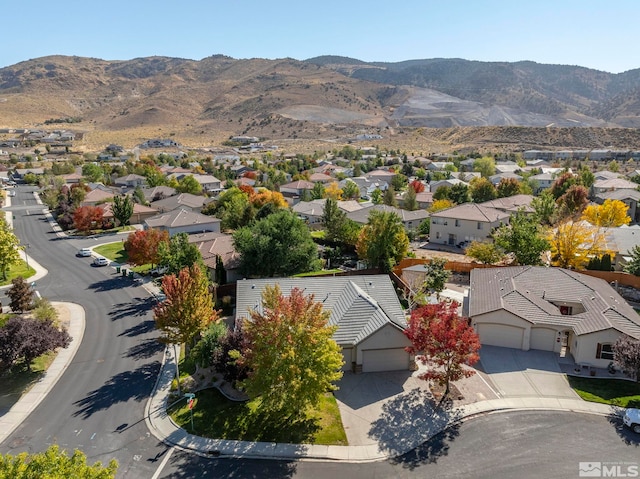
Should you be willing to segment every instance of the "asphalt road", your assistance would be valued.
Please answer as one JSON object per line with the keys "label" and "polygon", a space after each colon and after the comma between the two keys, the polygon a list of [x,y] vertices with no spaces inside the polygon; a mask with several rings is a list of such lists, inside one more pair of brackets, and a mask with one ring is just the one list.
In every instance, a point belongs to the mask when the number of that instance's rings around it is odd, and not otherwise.
{"label": "asphalt road", "polygon": [[42,451],[54,442],[69,450],[77,447],[86,453],[90,462],[117,459],[119,463],[118,478],[151,478],[159,464],[159,459],[168,449],[150,434],[144,422],[144,408],[154,385],[160,365],[162,346],[158,343],[151,310],[153,302],[144,289],[117,275],[112,267],[91,267],[91,258],[77,258],[75,254],[80,245],[92,240],[77,241],[57,238],[34,198],[31,187],[19,186],[13,199],[14,229],[21,242],[29,244],[28,254],[49,270],[48,275],[37,282],[36,289],[42,296],[51,300],[75,302],[83,306],[86,313],[86,328],[82,343],[70,366],[42,403],[0,446],[0,451],[13,453]]}
{"label": "asphalt road", "polygon": [[624,427],[618,419],[564,412],[534,412],[528,411],[490,414],[466,421],[458,427],[449,429],[421,447],[397,459],[373,463],[353,464],[317,462],[261,461],[241,461],[200,457],[176,451],[170,456],[160,477],[167,479],[206,478],[300,478],[327,479],[346,478],[353,479],[438,478],[503,479],[578,478],[579,462],[618,463],[621,472],[626,472],[627,465],[636,465],[640,473],[640,437]]}

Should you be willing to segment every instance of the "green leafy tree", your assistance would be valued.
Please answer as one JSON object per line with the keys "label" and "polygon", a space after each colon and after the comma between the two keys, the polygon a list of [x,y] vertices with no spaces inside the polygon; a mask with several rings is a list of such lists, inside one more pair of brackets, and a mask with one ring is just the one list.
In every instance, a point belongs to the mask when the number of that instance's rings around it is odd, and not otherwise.
{"label": "green leafy tree", "polygon": [[372,211],[369,216],[367,225],[362,228],[356,246],[356,250],[360,258],[366,260],[371,267],[380,268],[383,272],[388,272],[408,253],[409,240],[400,217],[392,212]]}
{"label": "green leafy tree", "polygon": [[415,189],[410,186],[404,194],[403,201],[403,208],[410,211],[416,211],[419,207],[416,197],[417,194]]}
{"label": "green leafy tree", "polygon": [[102,168],[98,165],[93,163],[85,163],[82,168],[82,175],[90,182],[98,182],[102,181],[104,176],[104,172]]}
{"label": "green leafy tree", "polygon": [[20,261],[20,256],[18,248],[19,247],[20,241],[9,227],[3,216],[0,216],[0,271],[2,275],[2,280],[7,281],[7,273],[10,267]]}
{"label": "green leafy tree", "polygon": [[343,359],[340,348],[332,338],[338,326],[328,326],[329,312],[323,310],[321,302],[315,301],[313,295],[305,296],[302,290],[294,288],[287,297],[283,295],[278,285],[271,287],[267,286],[262,295],[262,311],[251,311],[251,319],[245,322],[243,326],[247,347],[242,351],[242,362],[248,367],[249,373],[242,386],[251,398],[260,398],[259,408],[282,420],[297,417],[310,406],[316,406],[324,394],[337,388],[335,384],[342,376]]}
{"label": "green leafy tree", "polygon": [[342,196],[345,200],[352,199],[358,199],[360,196],[360,192],[359,188],[355,182],[347,180],[342,188]]}
{"label": "green leafy tree", "polygon": [[343,227],[347,219],[346,213],[339,208],[337,204],[337,201],[331,198],[327,198],[323,210],[322,223],[326,231],[326,239],[329,241],[339,241]]}
{"label": "green leafy tree", "polygon": [[202,185],[191,175],[186,175],[178,181],[178,186],[177,184],[176,190],[181,193],[187,193],[195,195],[198,195],[202,193]]}
{"label": "green leafy tree", "polygon": [[512,254],[518,265],[537,265],[542,264],[541,254],[549,249],[549,243],[545,237],[545,233],[539,223],[536,217],[527,215],[522,210],[511,217],[510,224],[501,226],[494,232],[493,237],[495,243],[507,253]]}
{"label": "green leafy tree", "polygon": [[495,166],[495,159],[491,157],[481,157],[483,158],[476,159],[473,164],[473,170],[476,172],[480,172],[483,178],[487,178],[495,174],[496,169]]}
{"label": "green leafy tree", "polygon": [[383,197],[383,203],[388,206],[397,207],[397,201],[395,195],[395,189],[391,184],[385,191]]}
{"label": "green leafy tree", "polygon": [[475,178],[471,180],[469,192],[472,200],[475,203],[480,203],[492,200],[496,198],[496,190],[492,183],[486,178],[483,177],[479,178]]}
{"label": "green leafy tree", "polygon": [[192,349],[190,353],[191,358],[201,367],[206,368],[213,365],[213,361],[217,351],[216,350],[221,347],[221,341],[228,333],[228,329],[223,321],[211,322],[203,333],[202,333],[200,338]]}
{"label": "green leafy tree", "polygon": [[311,198],[314,199],[321,199],[325,197],[325,189],[324,185],[320,182],[316,182],[313,187],[311,191]]}
{"label": "green leafy tree", "polygon": [[636,245],[631,249],[630,254],[631,258],[629,262],[624,266],[624,271],[633,275],[640,276],[640,245]]}
{"label": "green leafy tree", "polygon": [[92,465],[87,464],[85,454],[76,449],[71,456],[54,444],[44,452],[31,454],[23,453],[14,456],[10,454],[0,455],[0,477],[10,479],[34,479],[38,478],[57,479],[75,478],[90,479],[114,479],[117,471],[118,465],[117,461],[112,459],[107,466],[103,466],[101,462],[97,462]]}
{"label": "green leafy tree", "polygon": [[453,201],[451,198],[451,187],[444,185],[440,185],[433,194],[433,199],[434,201],[439,200],[448,200]]}
{"label": "green leafy tree", "polygon": [[587,188],[591,188],[591,187],[595,181],[595,176],[589,168],[585,166],[582,167],[579,174],[580,184]]}
{"label": "green leafy tree", "polygon": [[556,200],[562,196],[573,186],[577,184],[577,180],[573,173],[565,172],[558,176],[555,180],[551,186],[550,191],[553,196]]}
{"label": "green leafy tree", "polygon": [[545,189],[539,196],[532,198],[531,207],[535,210],[536,216],[543,225],[550,225],[556,209],[556,205],[555,200],[551,192]]}
{"label": "green leafy tree", "polygon": [[134,206],[131,197],[127,195],[123,196],[115,196],[112,207],[112,211],[115,218],[119,223],[121,225],[128,225],[131,217],[133,214],[133,210]]}
{"label": "green leafy tree", "polygon": [[465,184],[461,183],[457,183],[450,188],[449,193],[449,199],[457,204],[461,204],[466,203],[470,201],[469,187]]}
{"label": "green leafy tree", "polygon": [[305,223],[289,210],[283,210],[270,215],[245,227],[239,229],[232,235],[236,251],[240,254],[240,271],[247,276],[288,276],[298,273],[313,271],[320,268],[317,248]]}
{"label": "green leafy tree", "polygon": [[383,200],[383,194],[381,190],[377,188],[371,193],[371,200],[373,204],[382,204]]}
{"label": "green leafy tree", "polygon": [[500,198],[508,197],[516,195],[521,192],[520,183],[517,179],[513,178],[502,178],[496,188],[497,196]]}
{"label": "green leafy tree", "polygon": [[424,265],[425,269],[425,289],[430,292],[435,292],[437,296],[445,289],[446,282],[449,280],[450,272],[445,267],[447,261],[445,258],[437,257],[433,257],[429,262]]}
{"label": "green leafy tree", "polygon": [[502,260],[504,256],[504,252],[493,242],[479,241],[473,241],[465,250],[465,255],[485,264],[494,264]]}
{"label": "green leafy tree", "polygon": [[158,244],[158,264],[167,267],[167,274],[176,274],[185,268],[191,267],[196,264],[202,265],[202,257],[198,248],[195,244],[189,243],[189,236],[185,233],[179,233],[170,238],[169,242],[161,241]]}

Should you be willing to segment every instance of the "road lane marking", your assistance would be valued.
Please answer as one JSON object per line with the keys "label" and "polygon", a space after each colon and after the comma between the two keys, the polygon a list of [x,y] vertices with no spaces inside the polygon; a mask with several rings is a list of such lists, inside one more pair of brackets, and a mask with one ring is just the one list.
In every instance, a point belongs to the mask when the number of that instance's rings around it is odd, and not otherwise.
{"label": "road lane marking", "polygon": [[154,474],[151,479],[157,479],[159,478],[162,471],[169,459],[173,452],[175,448],[171,447],[165,455],[165,456],[158,467],[158,468]]}
{"label": "road lane marking", "polygon": [[90,439],[91,440],[93,440],[95,437],[97,433],[93,433]]}

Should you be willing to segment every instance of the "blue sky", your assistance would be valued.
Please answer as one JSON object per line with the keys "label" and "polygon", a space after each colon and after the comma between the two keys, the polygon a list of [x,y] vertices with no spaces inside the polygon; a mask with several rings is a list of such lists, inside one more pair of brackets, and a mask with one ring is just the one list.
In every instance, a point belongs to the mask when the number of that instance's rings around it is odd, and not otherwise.
{"label": "blue sky", "polygon": [[636,0],[401,0],[397,1],[325,0],[321,1],[193,0],[173,1],[123,0],[24,0],[8,2],[3,8],[2,32],[6,47],[0,51],[0,67],[43,56],[55,54],[86,56],[111,60],[121,60],[154,55],[196,59],[218,54],[239,58],[293,58],[301,60],[327,54],[347,56],[367,61],[395,61],[430,58],[460,58],[483,61],[509,61],[530,60],[542,63],[578,65],[616,73],[640,67],[640,49],[636,45],[635,23],[640,17],[640,2]]}

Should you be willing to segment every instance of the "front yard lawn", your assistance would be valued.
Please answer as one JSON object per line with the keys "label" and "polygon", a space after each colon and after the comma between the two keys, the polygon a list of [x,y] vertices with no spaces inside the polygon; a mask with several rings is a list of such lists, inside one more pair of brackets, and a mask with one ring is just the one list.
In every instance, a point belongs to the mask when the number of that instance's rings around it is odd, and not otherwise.
{"label": "front yard lawn", "polygon": [[36,274],[33,268],[27,266],[26,262],[20,259],[19,262],[15,264],[10,266],[7,275],[7,280],[5,281],[2,280],[2,276],[0,273],[0,286],[11,284],[11,280],[20,276],[26,279]]}
{"label": "front yard lawn", "polygon": [[9,410],[20,398],[24,394],[40,380],[44,373],[55,358],[57,354],[56,352],[49,352],[37,358],[32,361],[30,371],[20,365],[18,365],[10,370],[3,373],[0,377],[0,381],[2,385],[2,394],[0,394],[0,415]]}
{"label": "front yard lawn", "polygon": [[640,407],[640,384],[630,381],[615,379],[604,379],[590,378],[567,376],[571,386],[582,399],[587,401],[608,404],[623,407]]}
{"label": "front yard lawn", "polygon": [[97,253],[101,255],[112,261],[122,264],[127,263],[127,253],[124,249],[124,245],[122,241],[119,241],[98,246],[92,249]]}
{"label": "front yard lawn", "polygon": [[182,401],[169,411],[173,420],[187,431],[204,437],[233,440],[258,441],[303,444],[346,445],[347,441],[336,400],[332,394],[327,394],[323,397],[317,410],[308,411],[306,416],[276,424],[272,419],[259,413],[257,409],[258,401],[236,402],[228,400],[216,389],[206,389],[196,393],[196,398],[193,409],[193,415],[195,432],[191,430],[190,413],[186,401]]}

